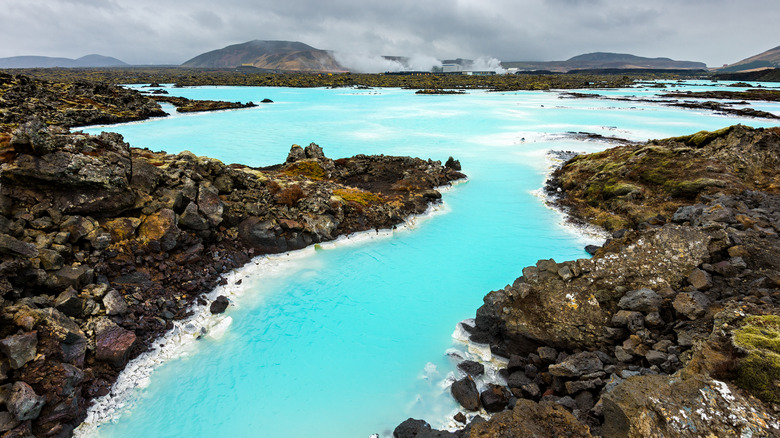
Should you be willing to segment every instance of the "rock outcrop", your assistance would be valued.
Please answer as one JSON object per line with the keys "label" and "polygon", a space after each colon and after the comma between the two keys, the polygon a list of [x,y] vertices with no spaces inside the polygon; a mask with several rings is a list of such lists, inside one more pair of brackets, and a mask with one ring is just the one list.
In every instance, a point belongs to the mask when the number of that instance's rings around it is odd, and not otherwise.
{"label": "rock outcrop", "polygon": [[[221,275],[248,262],[255,255],[288,251],[350,233],[395,226],[411,214],[420,213],[441,197],[435,188],[465,176],[434,161],[403,157],[367,156],[330,160],[315,143],[303,149],[303,155],[285,164],[264,169],[233,165],[185,152],[175,155],[132,148],[117,134],[85,135],[35,119],[21,124],[10,137],[0,137],[0,387],[4,388],[0,406],[0,426],[12,436],[67,436],[83,417],[90,399],[106,394],[121,369],[177,321],[190,315],[191,303],[207,304],[202,295],[224,281]],[[212,302],[211,312],[225,312],[230,302],[223,296]]]}
{"label": "rock outcrop", "polygon": [[80,80],[72,82],[53,82],[20,75],[11,75],[0,73],[0,133],[9,133],[18,125],[34,117],[41,119],[45,124],[69,127],[83,126],[95,124],[116,123],[138,120],[167,115],[155,101],[136,91],[103,83],[97,83]]}

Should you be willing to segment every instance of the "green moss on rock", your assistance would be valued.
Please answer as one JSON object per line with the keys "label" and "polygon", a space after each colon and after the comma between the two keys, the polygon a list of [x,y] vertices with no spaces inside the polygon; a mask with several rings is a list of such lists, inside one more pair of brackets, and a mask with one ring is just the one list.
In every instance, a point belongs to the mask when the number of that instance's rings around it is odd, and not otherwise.
{"label": "green moss on rock", "polygon": [[738,377],[736,383],[763,401],[771,403],[780,403],[780,316],[774,315],[764,315],[762,316],[752,316],[745,319],[742,326],[734,332],[734,343],[748,352],[748,356],[741,360],[737,368]]}

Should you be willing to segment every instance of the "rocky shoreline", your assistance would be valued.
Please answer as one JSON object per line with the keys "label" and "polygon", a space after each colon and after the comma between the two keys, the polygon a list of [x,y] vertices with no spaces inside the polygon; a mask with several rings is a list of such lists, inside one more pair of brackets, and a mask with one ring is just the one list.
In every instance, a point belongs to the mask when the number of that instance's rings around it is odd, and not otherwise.
{"label": "rocky shoreline", "polygon": [[[478,363],[460,363],[461,377],[452,385],[451,393],[473,420],[457,432],[435,431],[425,421],[409,419],[394,430],[394,437],[515,437],[536,436],[609,437],[780,436],[780,257],[780,188],[777,169],[780,162],[780,136],[776,129],[754,129],[738,126],[719,131],[622,147],[573,158],[555,172],[548,187],[557,204],[579,221],[607,225],[614,234],[593,258],[559,263],[546,259],[523,269],[522,276],[503,289],[488,293],[472,324],[462,324],[473,342],[508,360],[500,383],[476,384],[483,369]],[[708,172],[719,175],[718,184],[694,184]],[[465,425],[466,417],[462,412],[454,418]],[[653,172],[670,169],[658,179]],[[689,185],[697,190],[678,190]],[[676,165],[664,163],[674,157]]]}
{"label": "rocky shoreline", "polygon": [[[55,109],[20,125],[0,139],[0,359],[0,433],[4,437],[52,436],[67,437],[84,418],[90,400],[106,394],[128,360],[147,350],[151,343],[173,327],[173,322],[189,316],[192,303],[209,304],[212,312],[223,312],[229,303],[225,296],[208,303],[203,295],[226,282],[225,275],[257,255],[285,252],[360,231],[394,227],[413,214],[421,213],[442,197],[436,188],[465,177],[454,158],[445,163],[406,157],[364,156],[331,160],[313,143],[304,148],[294,144],[285,163],[267,168],[252,168],[182,152],[175,155],[130,147],[118,134],[87,135],[64,127],[102,118],[65,117]],[[8,127],[37,109],[21,110],[11,107]],[[39,81],[24,90],[50,96]],[[18,77],[10,79],[15,89],[31,83]],[[148,98],[138,99],[146,109]]]}

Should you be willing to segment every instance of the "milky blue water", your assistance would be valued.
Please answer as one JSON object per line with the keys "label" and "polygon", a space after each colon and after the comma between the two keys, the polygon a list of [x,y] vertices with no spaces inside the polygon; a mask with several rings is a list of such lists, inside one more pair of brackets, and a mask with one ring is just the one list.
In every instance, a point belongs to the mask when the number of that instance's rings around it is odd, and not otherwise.
{"label": "milky blue water", "polygon": [[[643,103],[594,99],[561,99],[557,92],[471,93],[465,95],[417,96],[413,90],[383,89],[372,90],[204,87],[167,90],[184,97],[236,101],[272,99],[274,103],[243,110],[181,115],[139,123],[86,129],[92,133],[108,130],[119,132],[134,146],[177,153],[185,149],[222,160],[260,166],[283,162],[291,144],[319,143],[330,158],[363,154],[409,155],[445,161],[450,154],[459,159],[470,180],[445,192],[441,211],[411,227],[371,239],[358,238],[260,262],[230,278],[233,303],[217,331],[189,345],[186,355],[157,367],[147,380],[129,372],[122,379],[140,387],[130,393],[130,408],[117,409],[113,421],[85,431],[89,437],[209,437],[218,436],[297,437],[367,437],[374,433],[389,437],[394,426],[411,416],[443,427],[457,409],[450,397],[445,378],[455,373],[454,361],[447,356],[448,349],[465,348],[451,337],[457,323],[474,315],[486,293],[512,282],[524,267],[543,257],[564,260],[586,257],[583,246],[595,240],[563,226],[560,214],[548,209],[534,191],[542,186],[548,166],[547,150],[596,151],[611,145],[573,139],[565,133],[583,131],[638,140],[675,136],[742,123],[754,126],[773,126],[773,121],[734,118]],[[617,96],[651,96],[660,90],[643,88],[595,92]],[[760,104],[767,110],[778,111],[777,104]]]}

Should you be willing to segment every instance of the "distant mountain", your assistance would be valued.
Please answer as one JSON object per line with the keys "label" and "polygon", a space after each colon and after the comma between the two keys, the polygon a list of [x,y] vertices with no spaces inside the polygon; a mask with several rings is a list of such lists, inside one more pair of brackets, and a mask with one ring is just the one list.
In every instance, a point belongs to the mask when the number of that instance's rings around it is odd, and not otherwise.
{"label": "distant mountain", "polygon": [[718,72],[740,72],[753,71],[771,68],[780,68],[780,46],[774,48],[754,56],[750,57],[738,62],[724,67],[718,70]]}
{"label": "distant mountain", "polygon": [[263,69],[287,71],[339,71],[344,70],[329,51],[317,49],[300,42],[282,41],[268,41],[254,40],[245,43],[233,45],[199,55],[183,63],[182,67],[211,68],[231,68],[251,66]]}
{"label": "distant mountain", "polygon": [[0,58],[0,68],[48,68],[57,67],[76,68],[99,67],[112,67],[125,66],[129,65],[118,59],[95,54],[91,54],[77,59],[55,57],[35,56],[20,56],[4,58]]}
{"label": "distant mountain", "polygon": [[699,62],[673,60],[669,58],[649,58],[626,54],[603,52],[596,52],[576,56],[564,61],[536,62],[502,62],[502,66],[506,68],[517,68],[521,70],[546,70],[556,72],[565,72],[573,70],[616,69],[648,69],[659,70],[668,69],[672,70],[699,69],[707,69],[706,64]]}

